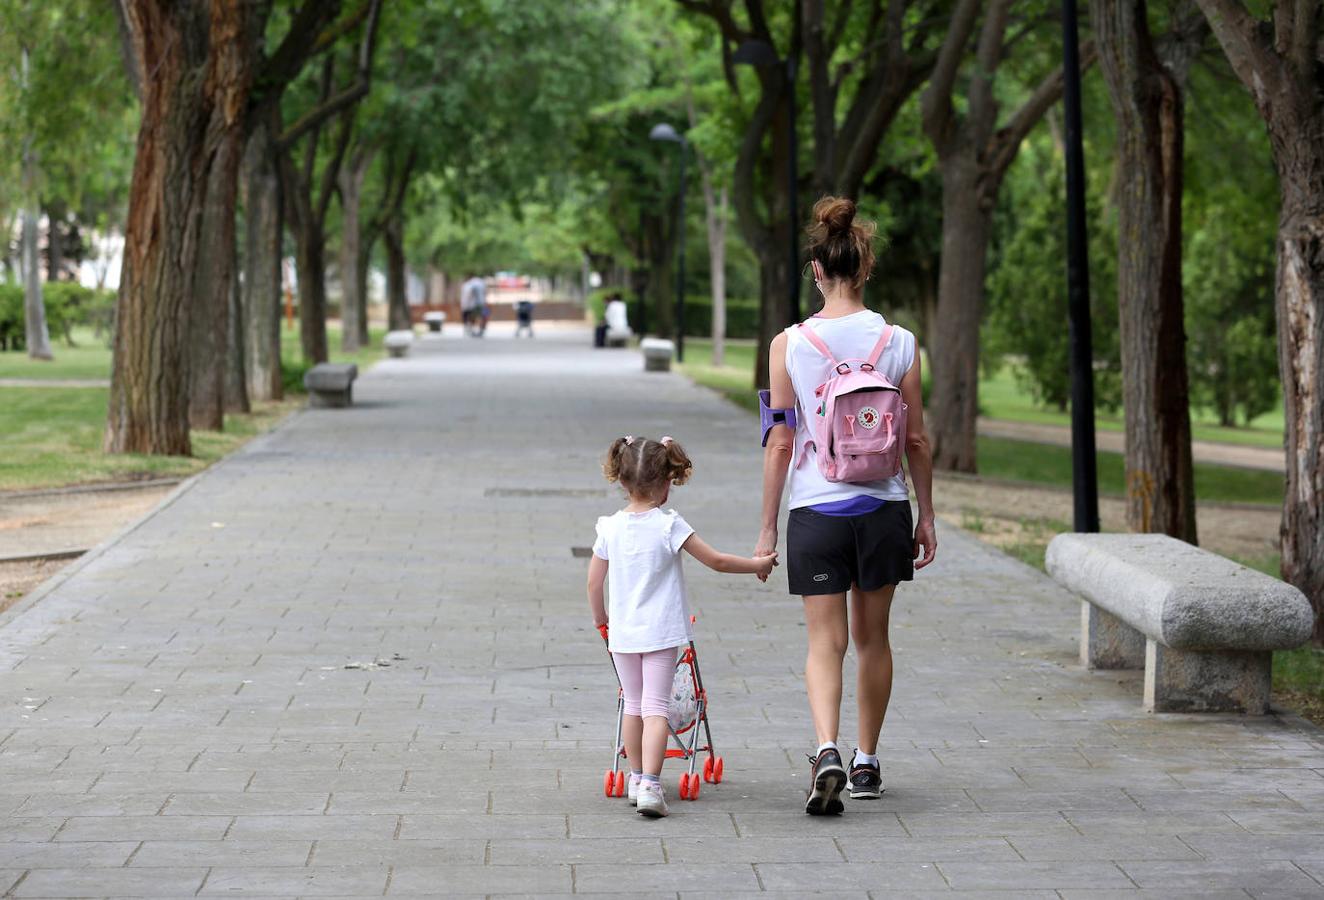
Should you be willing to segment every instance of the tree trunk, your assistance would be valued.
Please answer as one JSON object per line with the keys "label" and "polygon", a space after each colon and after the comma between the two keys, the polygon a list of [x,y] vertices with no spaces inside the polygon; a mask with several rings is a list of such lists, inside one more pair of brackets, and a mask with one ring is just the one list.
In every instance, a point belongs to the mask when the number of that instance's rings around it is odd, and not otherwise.
{"label": "tree trunk", "polygon": [[[138,70],[153,73],[142,85],[141,120],[130,193],[111,385],[104,448],[113,453],[190,454],[188,345],[199,248],[209,189],[223,183],[210,170],[230,142],[237,149],[248,88],[246,5],[187,3],[164,5],[148,0],[123,0]],[[234,194],[211,201],[232,204]]]}
{"label": "tree trunk", "polygon": [[973,473],[977,470],[976,425],[978,408],[979,330],[983,306],[987,248],[990,230],[990,211],[983,208],[975,183],[978,177],[976,163],[961,152],[941,163],[943,191],[942,247],[940,260],[936,319],[939,324],[928,333],[932,379],[931,399],[925,418],[932,439],[934,464],[938,469]]}
{"label": "tree trunk", "polygon": [[206,186],[192,289],[193,310],[190,319],[189,357],[190,385],[190,426],[195,429],[222,431],[224,420],[227,344],[235,257],[235,206],[242,141],[242,130],[237,124],[228,140],[219,143],[209,165],[209,182]]}
{"label": "tree trunk", "polygon": [[48,222],[47,249],[47,281],[52,282],[59,281],[62,277],[64,262],[63,232],[62,228],[65,209],[65,204],[61,201],[55,201],[46,205],[46,210]]}
{"label": "tree trunk", "polygon": [[325,238],[322,228],[314,222],[307,222],[306,226],[296,229],[296,261],[298,285],[300,339],[303,360],[310,365],[325,362],[328,358],[328,346],[326,328],[325,254]]}
{"label": "tree trunk", "polygon": [[36,213],[26,207],[22,213],[21,244],[21,254],[23,262],[25,335],[28,355],[32,359],[49,360],[53,358],[45,314],[40,267],[40,257],[38,243],[38,225]]}
{"label": "tree trunk", "polygon": [[1277,239],[1276,306],[1279,335],[1279,354],[1286,424],[1287,479],[1281,533],[1283,577],[1301,589],[1311,601],[1316,612],[1314,641],[1324,645],[1324,386],[1321,382],[1324,371],[1324,141],[1324,117],[1317,106],[1313,123],[1298,136],[1299,141],[1276,152],[1281,181],[1281,207]]}
{"label": "tree trunk", "polygon": [[371,233],[360,238],[359,255],[356,268],[356,295],[358,306],[359,346],[370,346],[370,329],[368,317],[369,301],[369,291],[368,282],[371,259],[371,252],[374,237]]}
{"label": "tree trunk", "polygon": [[245,361],[247,372],[247,393],[252,401],[275,401],[284,397],[280,361],[282,197],[270,111],[255,115],[242,162],[246,220],[243,288]]}
{"label": "tree trunk", "polygon": [[[769,380],[769,353],[771,341],[786,328],[790,316],[789,299],[791,279],[799,276],[799,272],[790,270],[788,254],[786,250],[789,239],[784,225],[774,229],[781,238],[770,241],[758,255],[760,279],[760,306],[759,333],[754,376],[755,387],[767,389]],[[812,299],[806,306],[806,310],[814,309],[818,303]]]}
{"label": "tree trunk", "polygon": [[1162,533],[1193,543],[1197,540],[1181,272],[1181,230],[1183,103],[1180,84],[1158,59],[1149,34],[1145,0],[1093,0],[1091,6],[1102,66],[1117,123],[1118,213],[1118,296],[1125,418],[1125,457],[1128,526],[1131,531]]}
{"label": "tree trunk", "polygon": [[[1317,48],[1323,27],[1318,8],[1279,0],[1273,14],[1278,40],[1271,44],[1269,27],[1232,0],[1197,0],[1240,80],[1247,86],[1266,125],[1280,185],[1280,211],[1276,242],[1275,304],[1285,416],[1286,486],[1281,530],[1282,574],[1309,598],[1315,611],[1314,643],[1324,645],[1324,489],[1324,285],[1324,101],[1319,90]],[[1294,22],[1295,13],[1302,13],[1304,20]]]}
{"label": "tree trunk", "polygon": [[231,244],[233,259],[231,267],[232,275],[229,296],[229,314],[227,318],[225,378],[224,385],[224,411],[228,414],[240,414],[252,412],[247,389],[247,367],[245,357],[245,319],[240,284],[236,242]]}
{"label": "tree trunk", "polygon": [[724,365],[724,354],[726,327],[726,299],[725,276],[727,191],[724,186],[718,191],[714,191],[707,167],[703,166],[701,170],[705,203],[705,216],[710,262],[710,292],[712,307],[711,338],[712,342],[711,365],[717,367]]}
{"label": "tree trunk", "polygon": [[362,317],[366,314],[365,300],[361,292],[365,279],[360,275],[361,256],[361,192],[371,161],[371,154],[357,154],[349,165],[343,168],[338,177],[342,213],[340,257],[342,292],[342,334],[341,349],[346,352],[356,352],[364,342]]}
{"label": "tree trunk", "polygon": [[391,214],[386,221],[383,235],[387,253],[387,289],[389,330],[409,330],[412,326],[406,294],[406,263],[403,243],[404,237],[404,223],[403,214],[397,211]]}

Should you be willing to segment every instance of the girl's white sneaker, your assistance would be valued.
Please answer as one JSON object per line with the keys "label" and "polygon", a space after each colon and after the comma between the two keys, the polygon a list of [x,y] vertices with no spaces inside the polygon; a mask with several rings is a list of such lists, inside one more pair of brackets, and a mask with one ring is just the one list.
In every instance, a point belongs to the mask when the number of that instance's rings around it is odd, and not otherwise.
{"label": "girl's white sneaker", "polygon": [[637,797],[641,780],[640,776],[633,774],[629,774],[627,784],[627,798],[630,805],[633,806],[637,805]]}
{"label": "girl's white sneaker", "polygon": [[667,816],[669,812],[662,786],[657,782],[641,782],[637,792],[637,802],[638,812],[645,817],[658,818]]}

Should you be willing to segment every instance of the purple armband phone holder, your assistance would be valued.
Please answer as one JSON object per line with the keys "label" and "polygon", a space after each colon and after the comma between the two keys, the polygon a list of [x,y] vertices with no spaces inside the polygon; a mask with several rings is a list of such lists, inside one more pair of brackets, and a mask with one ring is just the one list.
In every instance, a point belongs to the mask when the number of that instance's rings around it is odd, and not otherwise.
{"label": "purple armband phone holder", "polygon": [[797,422],[795,408],[775,409],[770,407],[770,390],[759,390],[758,395],[759,399],[761,428],[762,434],[761,445],[766,446],[770,430],[777,425],[785,425],[793,430],[796,428]]}

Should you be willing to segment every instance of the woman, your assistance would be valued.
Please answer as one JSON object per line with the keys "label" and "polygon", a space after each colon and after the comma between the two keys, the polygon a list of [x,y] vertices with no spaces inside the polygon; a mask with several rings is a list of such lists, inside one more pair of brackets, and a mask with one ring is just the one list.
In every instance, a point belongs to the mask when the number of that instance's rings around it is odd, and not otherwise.
{"label": "woman", "polygon": [[[811,328],[838,360],[866,359],[888,323],[863,305],[863,287],[874,265],[874,224],[855,220],[855,204],[849,199],[825,197],[814,206],[808,251],[816,284],[823,297],[823,310],[802,325],[787,329],[772,341],[769,355],[771,408],[797,410],[797,426],[776,425],[770,433],[765,454],[762,529],[754,555],[771,553],[777,544],[779,507],[789,479],[790,492],[786,558],[790,592],[802,596],[808,641],[805,682],[819,747],[811,757],[811,785],[805,812],[813,815],[838,814],[845,808],[839,796],[848,783],[852,799],[877,798],[883,791],[876,746],[890,697],[893,667],[888,632],[889,613],[896,585],[933,560],[936,546],[931,490],[931,450],[923,422],[920,360],[914,334],[897,326],[876,368],[900,389],[907,408],[906,456],[918,503],[918,521],[914,525],[904,475],[863,483],[830,482],[819,471],[806,425],[818,405],[814,391],[832,376],[833,365],[800,331]],[[844,656],[852,637],[858,660],[858,741],[848,775],[837,746]]]}

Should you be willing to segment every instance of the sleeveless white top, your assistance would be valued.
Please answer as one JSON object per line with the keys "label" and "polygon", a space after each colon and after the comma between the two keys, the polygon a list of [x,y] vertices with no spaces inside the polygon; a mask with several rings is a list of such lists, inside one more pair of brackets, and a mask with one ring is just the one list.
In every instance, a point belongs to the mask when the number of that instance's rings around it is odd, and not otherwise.
{"label": "sleeveless white top", "polygon": [[[835,483],[827,481],[819,471],[813,450],[805,447],[812,437],[807,424],[818,403],[814,391],[832,375],[832,365],[799,331],[799,325],[787,329],[786,363],[796,395],[797,428],[795,434],[795,451],[789,475],[789,508],[793,509],[849,499],[863,495],[888,500],[908,500],[909,494],[903,474],[879,481],[859,483]],[[813,328],[839,361],[867,358],[887,324],[883,316],[870,310],[863,310],[843,317],[809,319],[805,327]],[[916,338],[906,329],[895,325],[892,339],[879,360],[877,370],[898,387],[915,360]]]}

